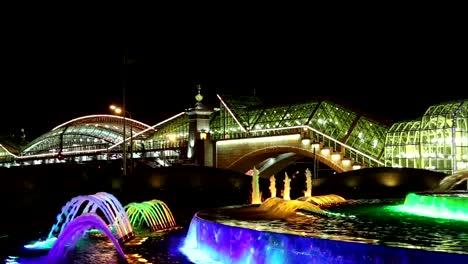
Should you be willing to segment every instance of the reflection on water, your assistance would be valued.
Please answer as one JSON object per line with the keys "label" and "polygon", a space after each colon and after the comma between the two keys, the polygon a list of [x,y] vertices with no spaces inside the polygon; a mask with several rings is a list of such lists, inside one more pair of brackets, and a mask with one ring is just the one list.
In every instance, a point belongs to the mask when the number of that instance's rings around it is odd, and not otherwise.
{"label": "reflection on water", "polygon": [[[185,238],[186,228],[162,232],[155,232],[139,230],[136,239],[130,241],[123,246],[128,263],[153,263],[166,264],[170,263],[193,264],[188,258],[178,250]],[[116,250],[109,238],[103,235],[95,234],[89,236],[85,236],[80,240],[75,248],[68,253],[67,258],[59,264],[117,264],[122,263]],[[6,258],[6,263],[46,263],[44,257],[48,251],[32,251],[24,250],[17,256],[11,255]]]}
{"label": "reflection on water", "polygon": [[[443,219],[437,219],[409,214],[394,210],[394,207],[401,204],[403,200],[361,200],[347,202],[341,205],[326,209],[327,213],[322,215],[305,212],[283,219],[266,219],[260,214],[250,213],[246,215],[244,209],[236,206],[206,210],[198,213],[204,218],[217,221],[224,224],[260,230],[293,234],[298,235],[382,245],[412,248],[468,254],[468,222]],[[189,260],[179,249],[183,245],[187,230],[187,226],[181,229],[161,232],[153,232],[141,230],[136,230],[137,238],[124,244],[124,249],[129,263],[158,263],[162,264],[175,263],[202,263]],[[82,238],[75,249],[71,250],[64,264],[71,263],[79,264],[98,263],[120,263],[118,254],[110,240],[103,235],[95,235]],[[19,254],[20,258],[12,256],[7,258],[7,263],[41,263],[41,255],[46,255],[47,251],[41,252],[24,251]],[[249,206],[248,211],[256,208]]]}
{"label": "reflection on water", "polygon": [[327,209],[328,213],[324,216],[317,214],[299,214],[284,220],[272,219],[264,219],[249,212],[247,217],[242,208],[218,209],[201,212],[202,218],[216,221],[228,225],[242,227],[264,231],[278,232],[298,235],[357,242],[382,245],[412,248],[468,254],[468,222],[443,219],[437,219],[409,214],[395,210],[394,207],[401,204],[403,200],[361,200],[357,201],[350,201],[341,206],[337,206]]}

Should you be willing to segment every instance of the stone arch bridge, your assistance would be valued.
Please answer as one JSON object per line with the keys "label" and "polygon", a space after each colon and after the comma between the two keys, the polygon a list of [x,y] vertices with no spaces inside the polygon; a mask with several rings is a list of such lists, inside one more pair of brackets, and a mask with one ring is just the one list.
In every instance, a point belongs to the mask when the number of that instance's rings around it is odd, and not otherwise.
{"label": "stone arch bridge", "polygon": [[296,130],[302,130],[295,134],[283,135],[275,135],[264,137],[225,140],[216,142],[215,151],[215,159],[216,167],[235,171],[245,173],[254,167],[259,170],[261,177],[269,177],[281,171],[290,165],[304,158],[309,158],[326,165],[337,172],[342,172],[359,169],[363,167],[370,167],[383,166],[379,161],[358,151],[354,151],[354,159],[349,155],[352,151],[346,150],[346,146],[333,141],[334,145],[329,142],[321,141],[312,141],[303,135],[309,133],[309,128],[303,127]]}

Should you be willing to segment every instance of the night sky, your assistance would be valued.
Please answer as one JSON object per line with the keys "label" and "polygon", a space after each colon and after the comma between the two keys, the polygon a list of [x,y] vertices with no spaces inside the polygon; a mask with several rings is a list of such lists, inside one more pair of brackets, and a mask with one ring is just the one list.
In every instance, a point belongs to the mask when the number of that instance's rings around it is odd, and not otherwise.
{"label": "night sky", "polygon": [[[458,65],[454,52],[422,41],[408,42],[391,41],[349,45],[337,43],[310,46],[293,42],[282,45],[266,42],[248,43],[237,40],[227,46],[219,42],[197,44],[195,39],[189,39],[185,45],[181,42],[148,47],[128,48],[128,59],[131,64],[127,65],[126,100],[127,108],[133,118],[151,125],[195,105],[196,84],[201,84],[206,104],[216,102],[216,94],[256,95],[267,102],[276,102],[300,100],[316,96],[332,96],[384,120],[396,120],[419,117],[430,104],[451,100],[467,98],[465,73]],[[30,137],[37,136],[70,119],[89,114],[110,114],[108,106],[113,103],[122,104],[122,63],[123,47],[70,46],[64,45],[31,46],[11,47],[5,53],[2,73],[2,119],[0,131],[16,132],[22,127]]]}

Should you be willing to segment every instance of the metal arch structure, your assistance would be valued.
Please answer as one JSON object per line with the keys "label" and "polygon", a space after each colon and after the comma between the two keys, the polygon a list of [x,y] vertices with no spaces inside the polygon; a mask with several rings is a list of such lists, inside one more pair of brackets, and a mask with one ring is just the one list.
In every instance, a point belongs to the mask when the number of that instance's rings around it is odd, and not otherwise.
{"label": "metal arch structure", "polygon": [[101,153],[108,153],[111,147],[119,146],[124,142],[123,129],[124,122],[129,128],[125,136],[125,140],[129,140],[131,135],[134,137],[130,140],[144,140],[156,131],[150,126],[136,120],[113,115],[89,115],[73,119],[57,126],[50,131],[40,136],[25,146],[20,152],[17,158],[19,160],[29,160],[37,157],[44,158],[55,158],[59,153],[64,155],[77,156],[89,154],[94,155]]}
{"label": "metal arch structure", "polygon": [[[145,138],[149,137],[152,133],[156,132],[154,128],[146,124],[131,118],[114,115],[89,115],[76,118],[61,124],[52,129],[52,131],[63,127],[67,127],[74,126],[79,124],[83,124],[89,126],[93,126],[91,125],[102,127],[122,133],[123,129],[123,125],[125,121],[125,125],[131,127],[135,134],[139,134],[140,137]],[[130,128],[126,133],[130,134]],[[143,130],[144,134],[140,135]]]}
{"label": "metal arch structure", "polygon": [[284,146],[277,146],[269,148],[265,148],[248,154],[233,163],[232,164],[229,169],[235,171],[242,172],[246,172],[252,169],[252,164],[256,164],[253,167],[257,168],[260,177],[268,178],[272,175],[274,175],[286,168],[290,165],[299,160],[306,157],[313,158],[339,173],[353,168],[344,166],[338,162],[335,162],[326,155],[321,155],[319,151],[315,153],[306,149],[288,146]]}
{"label": "metal arch structure", "polygon": [[122,140],[121,133],[101,127],[81,125],[74,125],[76,126],[63,127],[50,131],[42,135],[31,142],[20,152],[20,156],[27,156],[48,153],[52,150],[59,151],[59,147],[64,149],[94,145],[94,146],[114,143]]}
{"label": "metal arch structure", "polygon": [[[447,102],[430,106],[420,118],[398,122],[388,125],[330,100],[311,100],[306,102],[272,105],[264,105],[255,97],[223,97],[218,95],[220,105],[210,117],[209,138],[215,146],[221,142],[236,139],[263,138],[285,135],[300,134],[302,139],[325,146],[333,153],[339,153],[342,157],[351,159],[355,163],[366,163],[370,167],[380,166],[418,168],[427,169],[450,174],[460,170],[468,169],[468,99]],[[20,153],[8,151],[8,148],[0,147],[0,166],[13,160],[26,160],[38,154],[42,157],[54,157],[58,150],[80,148],[81,154],[98,155],[111,152],[120,152],[123,142],[130,139],[130,131],[134,132],[133,139],[144,143],[147,150],[155,150],[169,155],[180,155],[180,151],[188,144],[189,118],[184,111],[153,126],[146,125],[138,121],[126,118],[126,124],[133,129],[126,130],[126,135],[122,135],[124,117],[112,115],[93,115],[76,118],[60,125],[36,139],[24,148]],[[74,146],[72,139],[89,139],[93,144]],[[294,158],[280,159],[285,162]],[[70,139],[67,144],[63,139]],[[172,154],[168,150],[175,150]]]}

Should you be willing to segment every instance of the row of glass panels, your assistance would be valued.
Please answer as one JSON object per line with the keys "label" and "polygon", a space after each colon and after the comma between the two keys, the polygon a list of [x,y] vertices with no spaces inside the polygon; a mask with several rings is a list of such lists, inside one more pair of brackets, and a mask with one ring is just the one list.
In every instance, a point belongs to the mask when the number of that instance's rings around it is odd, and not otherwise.
{"label": "row of glass panels", "polygon": [[[210,122],[210,134],[212,140],[216,140],[260,136],[277,135],[289,132],[283,128],[291,128],[299,126],[309,126],[329,136],[382,162],[388,167],[405,167],[429,169],[449,174],[468,168],[468,101],[464,100],[449,102],[431,106],[419,120],[397,122],[390,126],[380,123],[330,101],[314,101],[306,103],[263,107],[255,101],[242,100],[238,101],[226,99],[220,105],[220,110],[214,113]],[[185,114],[160,127],[158,131],[146,141],[147,147],[151,148],[154,142],[168,141],[187,141],[189,132],[189,120]],[[111,144],[122,138],[114,132],[97,128],[79,126],[68,130],[74,130],[73,140],[79,144],[84,140],[80,136],[84,135],[97,134],[93,141],[105,134],[108,142],[97,142]],[[43,135],[36,143],[45,145],[41,147],[36,145],[37,149],[57,147],[60,130]],[[0,147],[0,159],[8,157],[4,149]],[[312,140],[322,140],[316,135],[312,134]],[[86,133],[81,133],[79,129],[87,129]],[[96,129],[95,133],[90,133],[90,129]],[[340,149],[334,149],[338,151],[347,151]]]}
{"label": "row of glass panels", "polygon": [[227,99],[220,107],[220,112],[211,120],[211,128],[212,138],[216,139],[239,138],[251,136],[260,136],[277,135],[288,130],[274,130],[280,128],[299,126],[310,126],[336,139],[350,147],[354,148],[382,162],[389,167],[399,167],[422,168],[451,174],[459,170],[468,169],[468,100],[460,100],[430,106],[419,120],[397,122],[389,126],[370,119],[355,112],[329,101],[317,101],[301,104],[285,105],[270,107],[262,107],[258,105],[250,105],[246,107],[242,102]]}
{"label": "row of glass panels", "polygon": [[391,167],[403,167],[420,168],[438,171],[448,174],[461,170],[468,170],[468,101],[463,100],[430,106],[420,120],[395,123],[390,128],[386,135],[385,152],[385,165]]}

